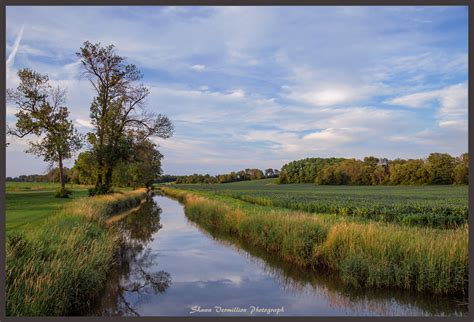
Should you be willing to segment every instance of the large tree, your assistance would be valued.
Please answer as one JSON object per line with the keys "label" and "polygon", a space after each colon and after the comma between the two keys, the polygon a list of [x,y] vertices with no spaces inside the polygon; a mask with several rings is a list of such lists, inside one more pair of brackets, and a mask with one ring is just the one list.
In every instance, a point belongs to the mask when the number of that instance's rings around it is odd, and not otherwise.
{"label": "large tree", "polygon": [[69,111],[65,104],[65,90],[58,87],[54,88],[50,85],[48,76],[35,72],[30,69],[22,69],[18,71],[20,83],[16,89],[7,89],[7,99],[15,104],[19,110],[15,115],[17,119],[15,128],[9,128],[8,134],[23,138],[31,134],[41,138],[37,141],[29,141],[29,148],[26,152],[30,153],[43,157],[44,161],[53,164],[58,163],[61,188],[58,196],[65,196],[65,181],[63,161],[72,157],[73,153],[81,147],[81,138],[69,117]]}
{"label": "large tree", "polygon": [[126,64],[125,58],[117,55],[113,45],[103,46],[99,43],[95,44],[86,41],[77,54],[83,64],[84,70],[96,94],[90,108],[90,117],[95,130],[87,135],[97,162],[98,169],[96,183],[93,193],[98,194],[108,193],[111,187],[113,170],[119,161],[127,157],[124,153],[123,144],[126,133],[135,133],[146,138],[151,137],[169,138],[173,133],[174,128],[170,120],[165,116],[148,112],[144,109],[144,102],[149,93],[149,89],[139,82],[143,76],[134,64]]}

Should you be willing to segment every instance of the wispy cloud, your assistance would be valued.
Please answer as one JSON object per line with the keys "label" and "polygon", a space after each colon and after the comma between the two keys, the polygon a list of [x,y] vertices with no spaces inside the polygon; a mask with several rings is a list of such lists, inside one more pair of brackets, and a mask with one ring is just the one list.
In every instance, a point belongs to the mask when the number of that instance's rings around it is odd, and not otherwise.
{"label": "wispy cloud", "polygon": [[6,62],[7,68],[11,67],[14,63],[16,54],[17,54],[23,35],[24,29],[24,25],[22,25],[16,38],[10,53],[8,57]]}

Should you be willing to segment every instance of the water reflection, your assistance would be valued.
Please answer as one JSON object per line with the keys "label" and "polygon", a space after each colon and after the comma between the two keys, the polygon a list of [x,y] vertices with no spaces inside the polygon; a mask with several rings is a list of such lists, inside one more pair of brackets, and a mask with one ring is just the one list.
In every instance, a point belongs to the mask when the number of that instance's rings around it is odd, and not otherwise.
{"label": "water reflection", "polygon": [[134,308],[145,298],[150,295],[156,296],[165,292],[167,288],[171,285],[171,275],[167,272],[162,270],[156,271],[157,259],[150,246],[154,236],[162,227],[160,220],[161,209],[151,197],[136,211],[130,214],[120,221],[116,223],[116,227],[121,232],[122,240],[122,245],[118,262],[113,271],[107,283],[104,297],[102,299],[98,314],[103,315],[122,315],[141,316]]}
{"label": "water reflection", "polygon": [[321,272],[309,271],[283,263],[267,253],[254,248],[242,241],[205,230],[186,218],[182,206],[177,201],[164,197],[158,196],[142,205],[141,209],[116,224],[123,234],[124,247],[116,270],[108,280],[107,288],[99,309],[94,313],[99,315],[158,316],[189,316],[193,307],[211,308],[212,312],[194,314],[191,316],[216,315],[224,316],[237,315],[250,315],[246,312],[223,313],[214,311],[216,306],[227,308],[247,308],[253,305],[267,308],[284,307],[282,315],[325,316],[348,315],[377,315],[388,316],[411,315],[461,315],[467,312],[467,306],[461,306],[449,300],[396,291],[353,290],[345,287],[336,279]]}

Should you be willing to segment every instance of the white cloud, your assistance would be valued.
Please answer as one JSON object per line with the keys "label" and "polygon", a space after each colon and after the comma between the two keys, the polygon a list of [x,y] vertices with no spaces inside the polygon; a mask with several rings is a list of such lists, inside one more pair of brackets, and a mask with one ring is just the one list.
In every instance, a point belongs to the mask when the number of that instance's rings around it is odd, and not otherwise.
{"label": "white cloud", "polygon": [[330,89],[323,89],[319,91],[317,90],[309,92],[297,93],[292,93],[289,97],[308,103],[313,104],[317,106],[325,106],[338,104],[346,102],[352,100],[354,97],[353,93],[349,90],[345,89],[328,88]]}
{"label": "white cloud", "polygon": [[441,89],[416,93],[402,96],[386,101],[387,104],[401,105],[415,108],[430,107],[429,102],[434,101],[438,107],[436,114],[438,121],[438,126],[442,128],[459,126],[463,129],[467,130],[468,104],[468,91],[466,82],[460,84],[452,85]]}
{"label": "white cloud", "polygon": [[429,92],[424,92],[411,94],[398,97],[385,101],[385,103],[393,105],[401,105],[414,108],[429,108],[428,102],[432,100],[439,100],[441,92],[439,91],[427,91]]}
{"label": "white cloud", "polygon": [[370,132],[370,129],[364,128],[328,128],[321,131],[311,133],[304,136],[303,139],[308,141],[311,140],[315,143],[323,144],[327,146],[336,146],[341,144],[345,144],[360,139],[360,135],[365,133]]}
{"label": "white cloud", "polygon": [[197,64],[198,65],[194,65],[190,67],[193,70],[200,72],[204,71],[206,67],[205,65]]}
{"label": "white cloud", "polygon": [[76,118],[76,122],[79,126],[90,129],[91,128],[93,128],[93,126],[90,121],[91,120],[83,119],[78,118],[77,120]]}
{"label": "white cloud", "polygon": [[7,103],[6,110],[6,116],[12,116],[16,114],[17,113],[17,109],[14,107],[8,104]]}
{"label": "white cloud", "polygon": [[439,127],[444,128],[451,128],[456,129],[463,128],[467,128],[468,124],[467,120],[463,121],[463,120],[449,120],[447,121],[441,121],[438,123]]}

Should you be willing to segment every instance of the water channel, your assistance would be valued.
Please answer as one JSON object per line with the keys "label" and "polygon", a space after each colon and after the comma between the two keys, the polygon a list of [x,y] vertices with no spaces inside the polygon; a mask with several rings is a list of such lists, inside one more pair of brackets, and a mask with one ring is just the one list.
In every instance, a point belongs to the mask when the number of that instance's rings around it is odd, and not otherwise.
{"label": "water channel", "polygon": [[220,236],[205,230],[186,218],[183,205],[177,201],[161,195],[156,195],[138,209],[116,223],[124,236],[124,245],[120,261],[110,274],[104,294],[93,315],[112,316],[206,316],[214,315],[225,316],[243,315],[248,316],[262,315],[267,316],[400,316],[465,315],[468,307],[454,300],[391,290],[354,290],[343,286],[337,279],[322,272],[309,271],[280,262],[271,256],[230,237]]}

